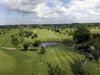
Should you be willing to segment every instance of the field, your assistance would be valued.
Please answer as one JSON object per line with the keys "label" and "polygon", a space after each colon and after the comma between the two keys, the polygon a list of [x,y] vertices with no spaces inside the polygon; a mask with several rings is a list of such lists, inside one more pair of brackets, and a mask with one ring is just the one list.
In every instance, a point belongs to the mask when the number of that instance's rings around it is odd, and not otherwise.
{"label": "field", "polygon": [[[37,50],[29,51],[30,50],[26,51],[22,51],[20,48],[16,48],[12,45],[11,40],[11,35],[13,34],[17,34],[19,30],[17,28],[13,28],[9,30],[6,30],[5,34],[0,34],[0,75],[33,75],[34,72],[34,75],[48,75],[48,70],[47,63],[56,64],[58,64],[64,71],[65,69],[66,75],[73,75],[72,71],[71,70],[70,63],[75,63],[73,62],[75,59],[79,60],[84,59],[85,56],[81,54],[80,54],[77,52],[75,52],[73,46],[68,46],[64,44],[60,44],[55,46],[45,48],[45,54],[38,54],[38,52]],[[34,39],[30,39],[30,36],[29,38],[25,38],[26,41],[34,42],[36,40],[40,40],[41,42],[50,41],[62,41],[67,39],[71,39],[74,38],[70,35],[68,34],[64,35],[66,34],[60,34],[55,32],[51,30],[35,28],[36,29],[31,29],[31,31],[39,35],[38,36],[38,37]],[[83,64],[85,70],[89,72],[90,74],[91,75],[100,75],[100,69],[96,69],[96,62],[94,61],[90,61],[92,62],[89,62],[85,64]],[[93,33],[99,32],[100,30],[100,29],[91,29],[90,31]],[[25,30],[27,30],[26,28]],[[100,63],[99,64],[100,66]]]}

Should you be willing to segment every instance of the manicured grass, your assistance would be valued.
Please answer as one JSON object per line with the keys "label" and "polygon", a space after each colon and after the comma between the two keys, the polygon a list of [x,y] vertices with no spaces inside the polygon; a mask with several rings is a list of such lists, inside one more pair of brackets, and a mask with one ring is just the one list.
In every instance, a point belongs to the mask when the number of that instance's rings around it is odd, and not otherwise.
{"label": "manicured grass", "polygon": [[13,57],[2,51],[0,51],[0,71],[6,71],[11,69],[15,67],[16,67],[15,61]]}
{"label": "manicured grass", "polygon": [[68,35],[66,35],[60,34],[50,30],[42,29],[40,29],[36,28],[38,29],[33,29],[33,33],[34,32],[39,35],[38,36],[37,40],[44,41],[57,41],[67,39],[72,39],[72,36]]}
{"label": "manicured grass", "polygon": [[[47,64],[47,63],[58,64],[64,71],[65,69],[66,75],[73,75],[71,71],[70,63],[73,63],[73,60],[76,59],[84,59],[84,56],[74,51],[72,46],[60,45],[56,46],[46,48],[46,53],[42,55],[39,55],[37,51],[22,51],[18,49],[17,50],[13,50],[0,48],[0,75],[32,75],[34,73],[36,75],[48,75],[47,69],[48,71]],[[28,41],[34,42],[34,40],[47,41],[56,41],[68,39],[72,39],[72,36],[68,35],[68,34],[66,35],[60,34],[50,30],[35,28],[36,29],[31,29],[34,33],[38,34],[38,38],[32,40],[32,38],[30,41],[30,37],[25,39]],[[10,29],[12,30],[8,30],[5,34],[1,34],[0,37],[0,47],[6,47],[11,48],[15,47],[11,44],[11,40],[10,36],[13,34],[14,34],[18,33],[18,29]],[[100,70],[98,69],[97,71],[96,66],[96,62],[94,61],[90,61],[92,62],[89,62],[83,65],[83,66],[85,70],[90,72],[91,75],[100,75]]]}
{"label": "manicured grass", "polygon": [[[38,51],[28,51],[26,52],[18,50],[16,51],[8,50],[4,50],[5,54],[6,52],[8,56],[9,54],[15,61],[15,64],[13,64],[17,67],[11,69],[14,69],[10,71],[11,72],[4,70],[6,71],[0,71],[0,75],[32,75],[33,72],[35,75],[48,75],[47,70],[47,62],[50,63],[54,64],[58,64],[61,68],[65,70],[66,74],[67,75],[72,75],[72,71],[71,73],[69,63],[73,62],[73,59],[83,59],[83,56],[73,51],[72,48],[64,45],[57,45],[59,46],[50,47],[46,48],[46,53],[42,55],[40,55],[36,52]],[[1,62],[3,59],[0,60]],[[11,61],[12,59],[12,58],[10,59]],[[11,62],[10,64],[12,64]]]}
{"label": "manicured grass", "polygon": [[[5,70],[2,71],[2,68],[0,72],[0,75],[32,75],[33,69],[32,69],[32,66],[33,65],[32,62],[30,59],[27,55],[25,55],[25,53],[21,51],[3,50],[6,53],[6,55],[8,55],[9,59],[8,61],[6,61],[5,63],[8,63],[8,67],[9,69]],[[0,59],[0,61],[2,61],[3,62],[5,59]],[[5,68],[7,68],[7,66],[5,66],[5,64],[1,66],[4,66]],[[13,65],[12,67],[9,68],[9,65]],[[14,58],[12,59],[12,57]],[[13,60],[15,60],[14,62]],[[11,61],[13,62],[11,63]],[[9,60],[11,60],[9,61]],[[1,55],[0,55],[1,56]],[[10,63],[9,63],[10,62]]]}

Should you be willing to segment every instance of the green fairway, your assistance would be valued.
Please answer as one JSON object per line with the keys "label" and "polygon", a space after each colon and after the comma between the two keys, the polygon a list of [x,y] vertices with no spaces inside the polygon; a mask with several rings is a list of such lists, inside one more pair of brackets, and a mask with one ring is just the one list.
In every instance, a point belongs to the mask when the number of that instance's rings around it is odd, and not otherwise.
{"label": "green fairway", "polygon": [[69,35],[65,35],[56,33],[50,30],[42,29],[33,29],[33,33],[34,32],[38,34],[38,38],[36,39],[43,41],[55,41],[67,39],[71,39],[72,37]]}
{"label": "green fairway", "polygon": [[[50,30],[44,29],[34,28],[36,29],[31,29],[34,34],[35,32],[38,36],[38,37],[32,40],[33,39],[29,39],[32,37],[26,38],[24,39],[31,42],[33,41],[38,40],[40,40],[41,42],[48,41],[62,41],[68,39],[72,39],[72,36],[67,34],[66,35],[60,34]],[[25,28],[25,30],[26,30],[26,29]]]}
{"label": "green fairway", "polygon": [[14,69],[15,66],[16,68],[16,64],[14,58],[10,55],[9,55],[6,53],[2,51],[0,51],[0,71],[6,71]]}
{"label": "green fairway", "polygon": [[[2,61],[0,64],[0,75],[31,75],[33,71],[32,68],[32,62],[29,57],[22,52],[18,51],[17,50],[15,54],[15,51],[9,50],[3,50],[4,52],[2,57],[3,59],[0,59],[0,61]],[[1,50],[0,52],[2,52]],[[1,58],[1,54],[0,57]]]}
{"label": "green fairway", "polygon": [[[28,51],[28,52],[17,51],[13,52],[10,50],[3,50],[7,53],[8,57],[7,55],[8,58],[4,60],[5,59],[0,59],[0,61],[4,62],[3,61],[7,64],[5,65],[4,66],[3,62],[1,67],[0,65],[0,69],[3,66],[6,70],[7,68],[8,66],[8,68],[10,71],[9,73],[9,71],[2,69],[1,69],[0,74],[4,75],[8,74],[6,75],[32,75],[33,72],[36,75],[45,75],[49,74],[47,72],[47,62],[54,64],[59,64],[61,68],[65,70],[66,72],[66,74],[71,75],[72,75],[72,71],[71,73],[69,63],[74,61],[72,60],[75,59],[82,59],[83,57],[83,56],[75,52],[73,52],[72,48],[68,47],[64,45],[60,45],[58,46],[50,47],[46,48],[46,54],[40,56],[37,52],[37,51],[32,52]],[[42,63],[38,61],[41,59]],[[9,60],[9,62],[5,62],[7,61]],[[14,65],[14,69],[13,67]],[[5,71],[2,71],[3,70]]]}

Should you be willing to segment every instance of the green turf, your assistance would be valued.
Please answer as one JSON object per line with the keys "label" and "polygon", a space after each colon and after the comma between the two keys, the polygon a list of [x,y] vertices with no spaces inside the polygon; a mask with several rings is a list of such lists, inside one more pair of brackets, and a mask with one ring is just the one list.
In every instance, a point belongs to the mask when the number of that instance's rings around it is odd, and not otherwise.
{"label": "green turf", "polygon": [[6,53],[2,51],[0,51],[0,71],[7,71],[12,69],[12,68],[16,67],[16,64],[14,58],[10,55],[9,55]]}
{"label": "green turf", "polygon": [[[10,72],[6,70],[4,71],[1,70],[0,73],[0,75],[32,75],[33,72],[35,75],[48,75],[47,70],[47,62],[54,64],[59,64],[61,68],[65,70],[66,74],[66,75],[69,74],[67,75],[72,75],[72,71],[71,73],[69,63],[74,61],[72,60],[75,59],[82,59],[83,57],[83,56],[75,52],[73,52],[73,50],[71,48],[64,45],[60,45],[58,46],[50,47],[46,48],[46,53],[44,55],[40,55],[36,52],[38,51],[30,51],[24,52],[19,50],[15,51],[9,50],[4,50],[4,51],[7,55],[11,55],[9,56],[11,59],[8,60],[12,60],[12,58],[13,56],[14,61],[15,59],[13,66],[17,66],[14,68],[12,67]],[[11,61],[9,64],[12,65]],[[3,59],[0,60],[1,62]],[[2,66],[6,67],[3,65],[2,65]],[[40,61],[41,58],[41,63]],[[81,58],[78,58],[79,57]]]}
{"label": "green turf", "polygon": [[[17,50],[7,49],[0,48],[0,75],[32,75],[33,72],[36,75],[48,75],[47,70],[47,62],[54,64],[58,64],[61,68],[65,70],[66,74],[67,75],[73,75],[71,71],[71,69],[69,63],[73,63],[73,59],[84,59],[84,56],[79,54],[78,53],[73,51],[73,47],[71,46],[61,45],[57,45],[59,46],[50,47],[46,48],[46,53],[44,55],[40,55],[36,52],[38,51],[27,51],[25,52],[18,49]],[[38,38],[36,39],[30,40],[30,38],[26,38],[29,42],[29,40],[33,42],[34,40],[47,41],[56,41],[68,39],[72,39],[72,36],[68,35],[69,34],[65,35],[54,32],[50,30],[42,29],[34,28],[36,29],[32,29],[33,32],[38,34]],[[8,30],[5,34],[1,34],[0,37],[0,47],[7,47],[11,48],[15,47],[11,44],[11,38],[9,37],[13,34],[18,33],[18,29],[10,29],[12,30]],[[86,71],[88,71],[92,74],[90,75],[100,75],[100,70],[98,69],[96,69],[96,62],[94,61],[88,63],[83,65]]]}
{"label": "green turf", "polygon": [[42,29],[41,29],[35,28],[37,29],[33,29],[32,31],[37,34],[38,34],[38,36],[37,40],[44,41],[57,41],[67,39],[71,39],[73,38],[69,35],[65,35],[54,32],[50,30]]}

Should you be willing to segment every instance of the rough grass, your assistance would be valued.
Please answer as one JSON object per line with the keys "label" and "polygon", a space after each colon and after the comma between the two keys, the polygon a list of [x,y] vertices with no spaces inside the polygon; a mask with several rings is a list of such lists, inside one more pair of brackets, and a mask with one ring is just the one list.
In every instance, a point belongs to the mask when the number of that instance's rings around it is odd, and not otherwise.
{"label": "rough grass", "polygon": [[1,34],[0,37],[0,46],[3,47],[12,47],[11,40],[11,36],[12,34],[16,34],[18,30],[16,29],[12,29],[10,30],[6,30],[6,33],[5,34]]}
{"label": "rough grass", "polygon": [[[100,75],[100,68],[99,69],[97,69],[97,63],[95,61],[89,62],[89,63],[85,64],[83,66],[85,70],[88,71],[90,73],[90,75]],[[100,62],[99,62],[99,66],[100,66]],[[100,61],[100,60],[99,60]]]}

